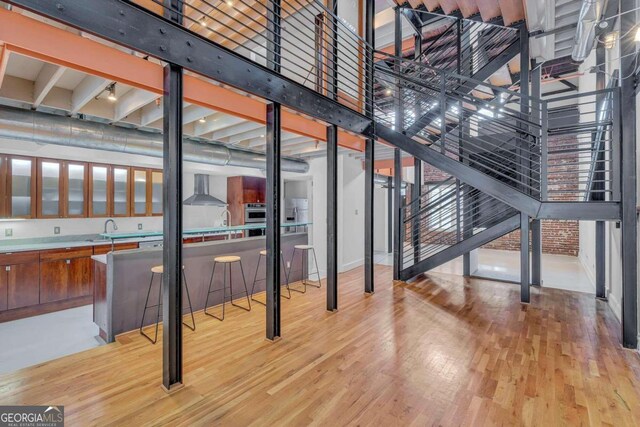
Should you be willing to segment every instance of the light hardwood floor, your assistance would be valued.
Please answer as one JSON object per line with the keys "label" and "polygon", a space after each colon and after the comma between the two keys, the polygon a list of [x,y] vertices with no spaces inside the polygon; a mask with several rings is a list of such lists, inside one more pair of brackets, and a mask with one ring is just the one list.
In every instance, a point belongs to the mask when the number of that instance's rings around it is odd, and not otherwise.
{"label": "light hardwood floor", "polygon": [[617,323],[606,305],[589,295],[549,289],[532,289],[532,304],[520,306],[518,286],[442,274],[425,277],[411,283],[392,283],[390,267],[378,266],[376,294],[367,297],[362,291],[361,268],[340,275],[339,312],[325,312],[325,290],[310,288],[306,295],[294,294],[292,300],[283,300],[282,340],[273,344],[264,340],[264,307],[255,304],[250,313],[229,306],[224,323],[198,313],[196,333],[185,329],[185,388],[168,396],[161,388],[161,345],[152,345],[136,332],[119,336],[118,342],[0,377],[0,404],[64,404],[68,425],[227,425],[231,426],[332,425],[605,425],[628,426],[640,424],[640,363],[637,353],[620,348]]}

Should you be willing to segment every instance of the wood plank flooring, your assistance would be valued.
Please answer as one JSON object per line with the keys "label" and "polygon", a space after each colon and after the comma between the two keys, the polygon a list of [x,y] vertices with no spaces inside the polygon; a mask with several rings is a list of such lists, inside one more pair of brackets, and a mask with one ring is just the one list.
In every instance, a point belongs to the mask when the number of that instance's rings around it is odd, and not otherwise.
{"label": "wood plank flooring", "polygon": [[378,266],[375,295],[364,295],[360,268],[340,275],[339,312],[325,312],[325,289],[308,288],[306,295],[295,293],[292,300],[283,300],[283,339],[273,344],[264,339],[264,307],[254,303],[251,313],[227,306],[227,316],[223,323],[197,312],[195,333],[185,329],[185,387],[169,396],[161,388],[161,345],[152,345],[136,332],[119,336],[118,342],[0,377],[0,404],[64,404],[68,425],[169,425],[173,426],[212,425],[230,426],[303,425],[541,425],[605,425],[628,426],[640,424],[640,360],[637,353],[620,348],[618,325],[608,307],[590,295],[550,289],[532,289],[531,305],[520,305],[518,286],[449,275],[428,275],[411,283],[391,282],[391,267]]}

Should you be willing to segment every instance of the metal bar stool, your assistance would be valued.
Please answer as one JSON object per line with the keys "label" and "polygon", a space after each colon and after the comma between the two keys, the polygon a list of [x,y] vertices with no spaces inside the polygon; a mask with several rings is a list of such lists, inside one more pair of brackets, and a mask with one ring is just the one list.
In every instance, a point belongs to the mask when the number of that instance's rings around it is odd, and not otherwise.
{"label": "metal bar stool", "polygon": [[[162,280],[160,281],[160,285],[158,293],[158,304],[150,306],[148,305],[151,291],[155,275],[158,274],[162,279],[163,269],[162,264],[151,268],[152,273],[144,308],[139,331],[144,336],[154,345],[157,341],[159,323],[162,304]],[[153,308],[157,306],[157,313],[155,329],[155,334],[153,339],[145,333],[143,329],[145,316],[147,309]],[[183,321],[183,324],[193,331],[195,331],[196,326],[192,308],[188,286],[183,265],[182,270],[183,283],[187,297],[188,307],[183,307],[183,310],[188,308],[191,316],[192,326]]]}
{"label": "metal bar stool", "polygon": [[[307,287],[308,286],[319,288],[321,287],[321,277],[320,277],[318,264],[314,247],[310,245],[295,245],[289,270],[287,274],[287,283],[290,283],[290,275],[295,259],[296,251],[300,251],[301,264],[302,270],[302,283],[304,286],[304,290],[300,290],[293,288],[291,290],[301,293],[306,293]],[[308,260],[309,252],[312,252],[316,269],[316,272],[309,273],[308,268]],[[318,276],[318,285],[315,285],[308,282],[309,276],[315,274]]]}
{"label": "metal bar stool", "polygon": [[[221,321],[224,320],[227,295],[226,276],[227,278],[227,266],[229,266],[229,285],[230,293],[229,295],[231,304],[246,311],[251,311],[251,304],[241,260],[241,257],[237,256],[220,256],[214,258],[214,263],[204,309],[204,313]],[[242,306],[234,303],[233,300],[234,295],[242,294],[242,292],[234,294],[233,291],[231,266],[235,263],[239,264],[244,285],[246,298],[248,303],[248,308]],[[207,312],[209,296],[213,293],[223,291],[222,317],[219,317],[214,314]],[[222,263],[224,267],[223,282],[223,289],[212,290],[214,274],[218,263]]]}
{"label": "metal bar stool", "polygon": [[[267,250],[260,250],[259,257],[254,276],[253,285],[252,283],[251,299],[256,302],[262,305],[266,305],[266,304],[258,300],[253,297],[254,293],[255,287],[256,282],[266,280],[266,277],[261,279],[257,279],[257,276],[259,269],[262,257],[267,255]],[[288,274],[286,274],[287,270],[284,261],[284,257],[282,251],[280,252],[283,269],[284,273],[285,271],[285,285],[288,292],[288,296],[281,295],[285,298],[290,299],[291,297],[291,293],[289,288],[288,279]]]}

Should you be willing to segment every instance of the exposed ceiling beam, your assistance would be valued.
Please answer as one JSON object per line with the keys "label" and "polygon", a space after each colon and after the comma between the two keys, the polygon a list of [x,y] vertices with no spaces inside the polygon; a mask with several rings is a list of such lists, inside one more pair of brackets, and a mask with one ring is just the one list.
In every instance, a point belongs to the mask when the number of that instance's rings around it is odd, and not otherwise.
{"label": "exposed ceiling beam", "polygon": [[1,87],[6,73],[6,69],[8,64],[9,57],[11,53],[9,49],[4,45],[0,45],[0,87]]}
{"label": "exposed ceiling beam", "polygon": [[160,96],[154,93],[139,89],[133,88],[117,100],[115,106],[115,110],[113,120],[115,122],[121,121],[126,117],[137,110],[149,104],[153,104],[155,106],[155,100],[159,98]]}
{"label": "exposed ceiling beam", "polygon": [[[293,143],[305,142],[309,140],[309,138],[304,136],[298,136],[300,135],[290,133],[288,134],[283,133],[281,137],[281,141],[283,144],[286,143],[295,144]],[[246,147],[251,148],[259,148],[266,145],[266,138],[262,137],[258,137],[247,141]]]}
{"label": "exposed ceiling beam", "polygon": [[38,108],[41,104],[47,95],[65,72],[66,68],[56,65],[48,63],[45,63],[38,75],[34,83],[33,108]]}
{"label": "exposed ceiling beam", "polygon": [[99,94],[104,91],[109,83],[106,79],[97,76],[87,75],[73,91],[70,114],[73,115],[77,114],[86,104],[92,100]]}
{"label": "exposed ceiling beam", "polygon": [[208,121],[208,117],[213,115],[215,112],[211,110],[206,108],[193,105],[186,104],[183,108],[183,124],[189,124],[204,118]]}
{"label": "exposed ceiling beam", "polygon": [[227,115],[219,115],[221,116],[214,119],[209,119],[205,124],[197,123],[196,122],[194,131],[195,135],[201,137],[229,127],[235,125],[247,122],[243,118]]}
{"label": "exposed ceiling beam", "polygon": [[[109,81],[116,81],[161,95],[163,90],[162,85],[162,66],[111,47],[52,26],[21,14],[0,9],[0,43],[4,42],[11,51],[83,72],[101,76]],[[184,78],[184,98],[187,102],[244,119],[264,124],[266,119],[266,103],[193,76],[186,74]],[[287,109],[282,110],[282,129],[322,141],[326,141],[326,127],[324,123],[301,116]],[[339,145],[364,151],[364,138],[339,130]]]}
{"label": "exposed ceiling beam", "polygon": [[141,116],[141,121],[140,126],[146,127],[159,120],[163,118],[163,107],[161,103],[152,102],[142,107]]}
{"label": "exposed ceiling beam", "polygon": [[227,142],[231,144],[235,144],[237,143],[255,138],[264,137],[266,130],[264,126],[259,126],[247,131],[235,134],[230,136]]}

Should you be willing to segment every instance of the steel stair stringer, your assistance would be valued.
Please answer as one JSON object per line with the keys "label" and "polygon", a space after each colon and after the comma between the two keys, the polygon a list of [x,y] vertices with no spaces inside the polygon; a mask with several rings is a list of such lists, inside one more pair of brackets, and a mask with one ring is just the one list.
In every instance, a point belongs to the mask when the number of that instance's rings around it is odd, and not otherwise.
{"label": "steel stair stringer", "polygon": [[400,271],[400,279],[404,281],[423,273],[465,254],[509,233],[520,228],[520,214],[516,214],[496,224],[445,249],[419,262]]}

